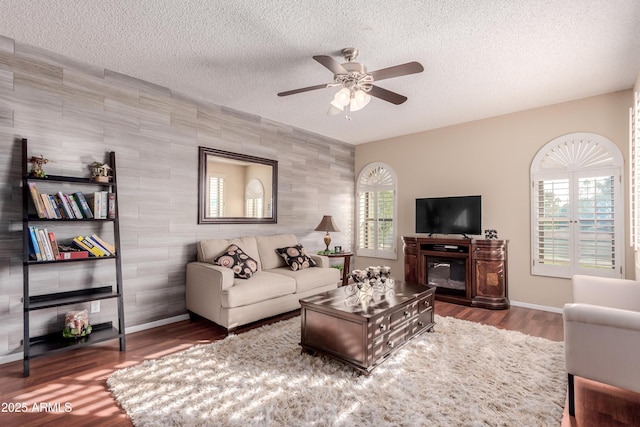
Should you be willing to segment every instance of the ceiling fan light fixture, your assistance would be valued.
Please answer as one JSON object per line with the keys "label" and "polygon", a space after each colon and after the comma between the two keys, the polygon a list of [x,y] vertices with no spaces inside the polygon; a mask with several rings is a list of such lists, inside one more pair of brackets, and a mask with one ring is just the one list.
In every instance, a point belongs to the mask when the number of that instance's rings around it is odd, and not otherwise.
{"label": "ceiling fan light fixture", "polygon": [[356,111],[360,110],[366,106],[371,100],[371,96],[362,90],[357,90],[352,98],[350,107],[351,111]]}
{"label": "ceiling fan light fixture", "polygon": [[333,99],[330,103],[330,107],[327,113],[327,115],[337,115],[343,112],[344,108],[334,100]]}
{"label": "ceiling fan light fixture", "polygon": [[348,88],[344,87],[341,89],[335,94],[334,99],[335,100],[331,102],[335,102],[338,104],[343,107],[349,104],[349,103],[351,99],[351,92]]}

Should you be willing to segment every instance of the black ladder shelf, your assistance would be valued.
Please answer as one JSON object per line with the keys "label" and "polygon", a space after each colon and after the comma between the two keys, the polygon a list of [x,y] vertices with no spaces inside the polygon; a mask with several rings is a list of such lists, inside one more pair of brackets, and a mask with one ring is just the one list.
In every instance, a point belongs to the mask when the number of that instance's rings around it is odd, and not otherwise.
{"label": "black ladder shelf", "polygon": [[[51,175],[44,177],[29,176],[27,164],[29,163],[27,144],[27,139],[22,139],[22,176],[23,240],[23,305],[24,337],[23,345],[24,353],[23,375],[27,377],[30,373],[30,360],[36,358],[114,339],[119,339],[120,352],[126,349],[122,274],[117,189],[115,152],[110,152],[108,158],[112,173],[111,182],[97,182],[89,178]],[[33,223],[45,224],[48,222],[63,223],[80,227],[100,222],[112,225],[115,254],[108,256],[40,261],[31,259],[29,250],[30,240],[29,225]],[[83,188],[101,188],[115,194],[114,218],[98,219],[41,218],[29,212],[30,200],[33,200],[28,185],[31,181],[37,184],[62,183]],[[92,332],[87,336],[75,339],[64,338],[61,332],[38,336],[31,336],[30,327],[30,319],[33,313],[41,310],[103,300],[117,300],[117,326],[111,321],[92,325]],[[84,288],[40,295],[31,295],[29,277],[30,269],[36,265],[45,265],[75,263],[100,262],[104,260],[115,260],[115,285]]]}

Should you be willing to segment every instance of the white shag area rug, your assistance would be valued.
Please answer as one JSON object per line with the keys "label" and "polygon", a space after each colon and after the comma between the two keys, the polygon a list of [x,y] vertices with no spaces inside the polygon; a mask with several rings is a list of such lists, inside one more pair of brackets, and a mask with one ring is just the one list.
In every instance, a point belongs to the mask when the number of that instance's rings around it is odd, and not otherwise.
{"label": "white shag area rug", "polygon": [[300,353],[300,317],[272,324],[210,344],[196,346],[181,352],[117,371],[107,381],[110,390],[136,426],[452,426],[559,426],[561,421],[566,390],[563,344],[536,337],[452,318],[436,316],[435,332],[420,335],[374,370],[370,376],[363,376],[331,359]]}

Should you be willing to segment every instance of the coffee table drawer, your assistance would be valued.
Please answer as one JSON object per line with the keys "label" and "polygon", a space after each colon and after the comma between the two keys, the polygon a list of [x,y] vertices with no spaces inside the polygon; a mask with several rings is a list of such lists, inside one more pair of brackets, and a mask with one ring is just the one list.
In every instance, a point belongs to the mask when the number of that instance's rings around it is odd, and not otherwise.
{"label": "coffee table drawer", "polygon": [[418,333],[424,329],[433,326],[433,312],[431,309],[421,312],[417,318],[412,321],[409,330],[409,335],[410,337]]}
{"label": "coffee table drawer", "polygon": [[401,345],[406,341],[407,335],[407,329],[405,326],[404,328],[398,329],[382,336],[374,340],[373,349],[373,359],[375,363],[384,357],[395,348]]}
{"label": "coffee table drawer", "polygon": [[389,317],[390,317],[390,330],[396,329],[409,319],[417,314],[417,303],[412,303],[398,310],[391,313]]}

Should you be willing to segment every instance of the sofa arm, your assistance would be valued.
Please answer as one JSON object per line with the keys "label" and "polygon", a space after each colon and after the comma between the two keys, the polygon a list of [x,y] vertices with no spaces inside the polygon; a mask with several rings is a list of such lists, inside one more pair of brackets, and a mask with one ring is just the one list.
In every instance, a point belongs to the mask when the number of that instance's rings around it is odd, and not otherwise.
{"label": "sofa arm", "polygon": [[195,283],[199,283],[208,284],[222,290],[232,287],[234,282],[234,272],[229,268],[223,267],[203,262],[192,262],[187,264],[187,285]]}
{"label": "sofa arm", "polygon": [[640,352],[640,312],[578,303],[572,303],[564,305],[563,312],[566,368],[568,373],[634,391],[640,392],[640,371],[637,367],[637,356]]}
{"label": "sofa arm", "polygon": [[578,303],[570,303],[564,305],[563,314],[565,322],[577,322],[595,326],[595,325],[620,329],[627,329],[640,332],[640,312],[633,311],[595,305]]}
{"label": "sofa arm", "polygon": [[325,268],[329,268],[330,266],[330,262],[329,257],[320,255],[312,254],[309,256],[316,262],[317,266],[318,267]]}
{"label": "sofa arm", "polygon": [[234,278],[233,271],[230,269],[203,262],[192,262],[187,264],[186,279],[186,307],[188,311],[195,313],[216,323],[222,324],[221,304],[222,298],[222,291],[233,286]]}

